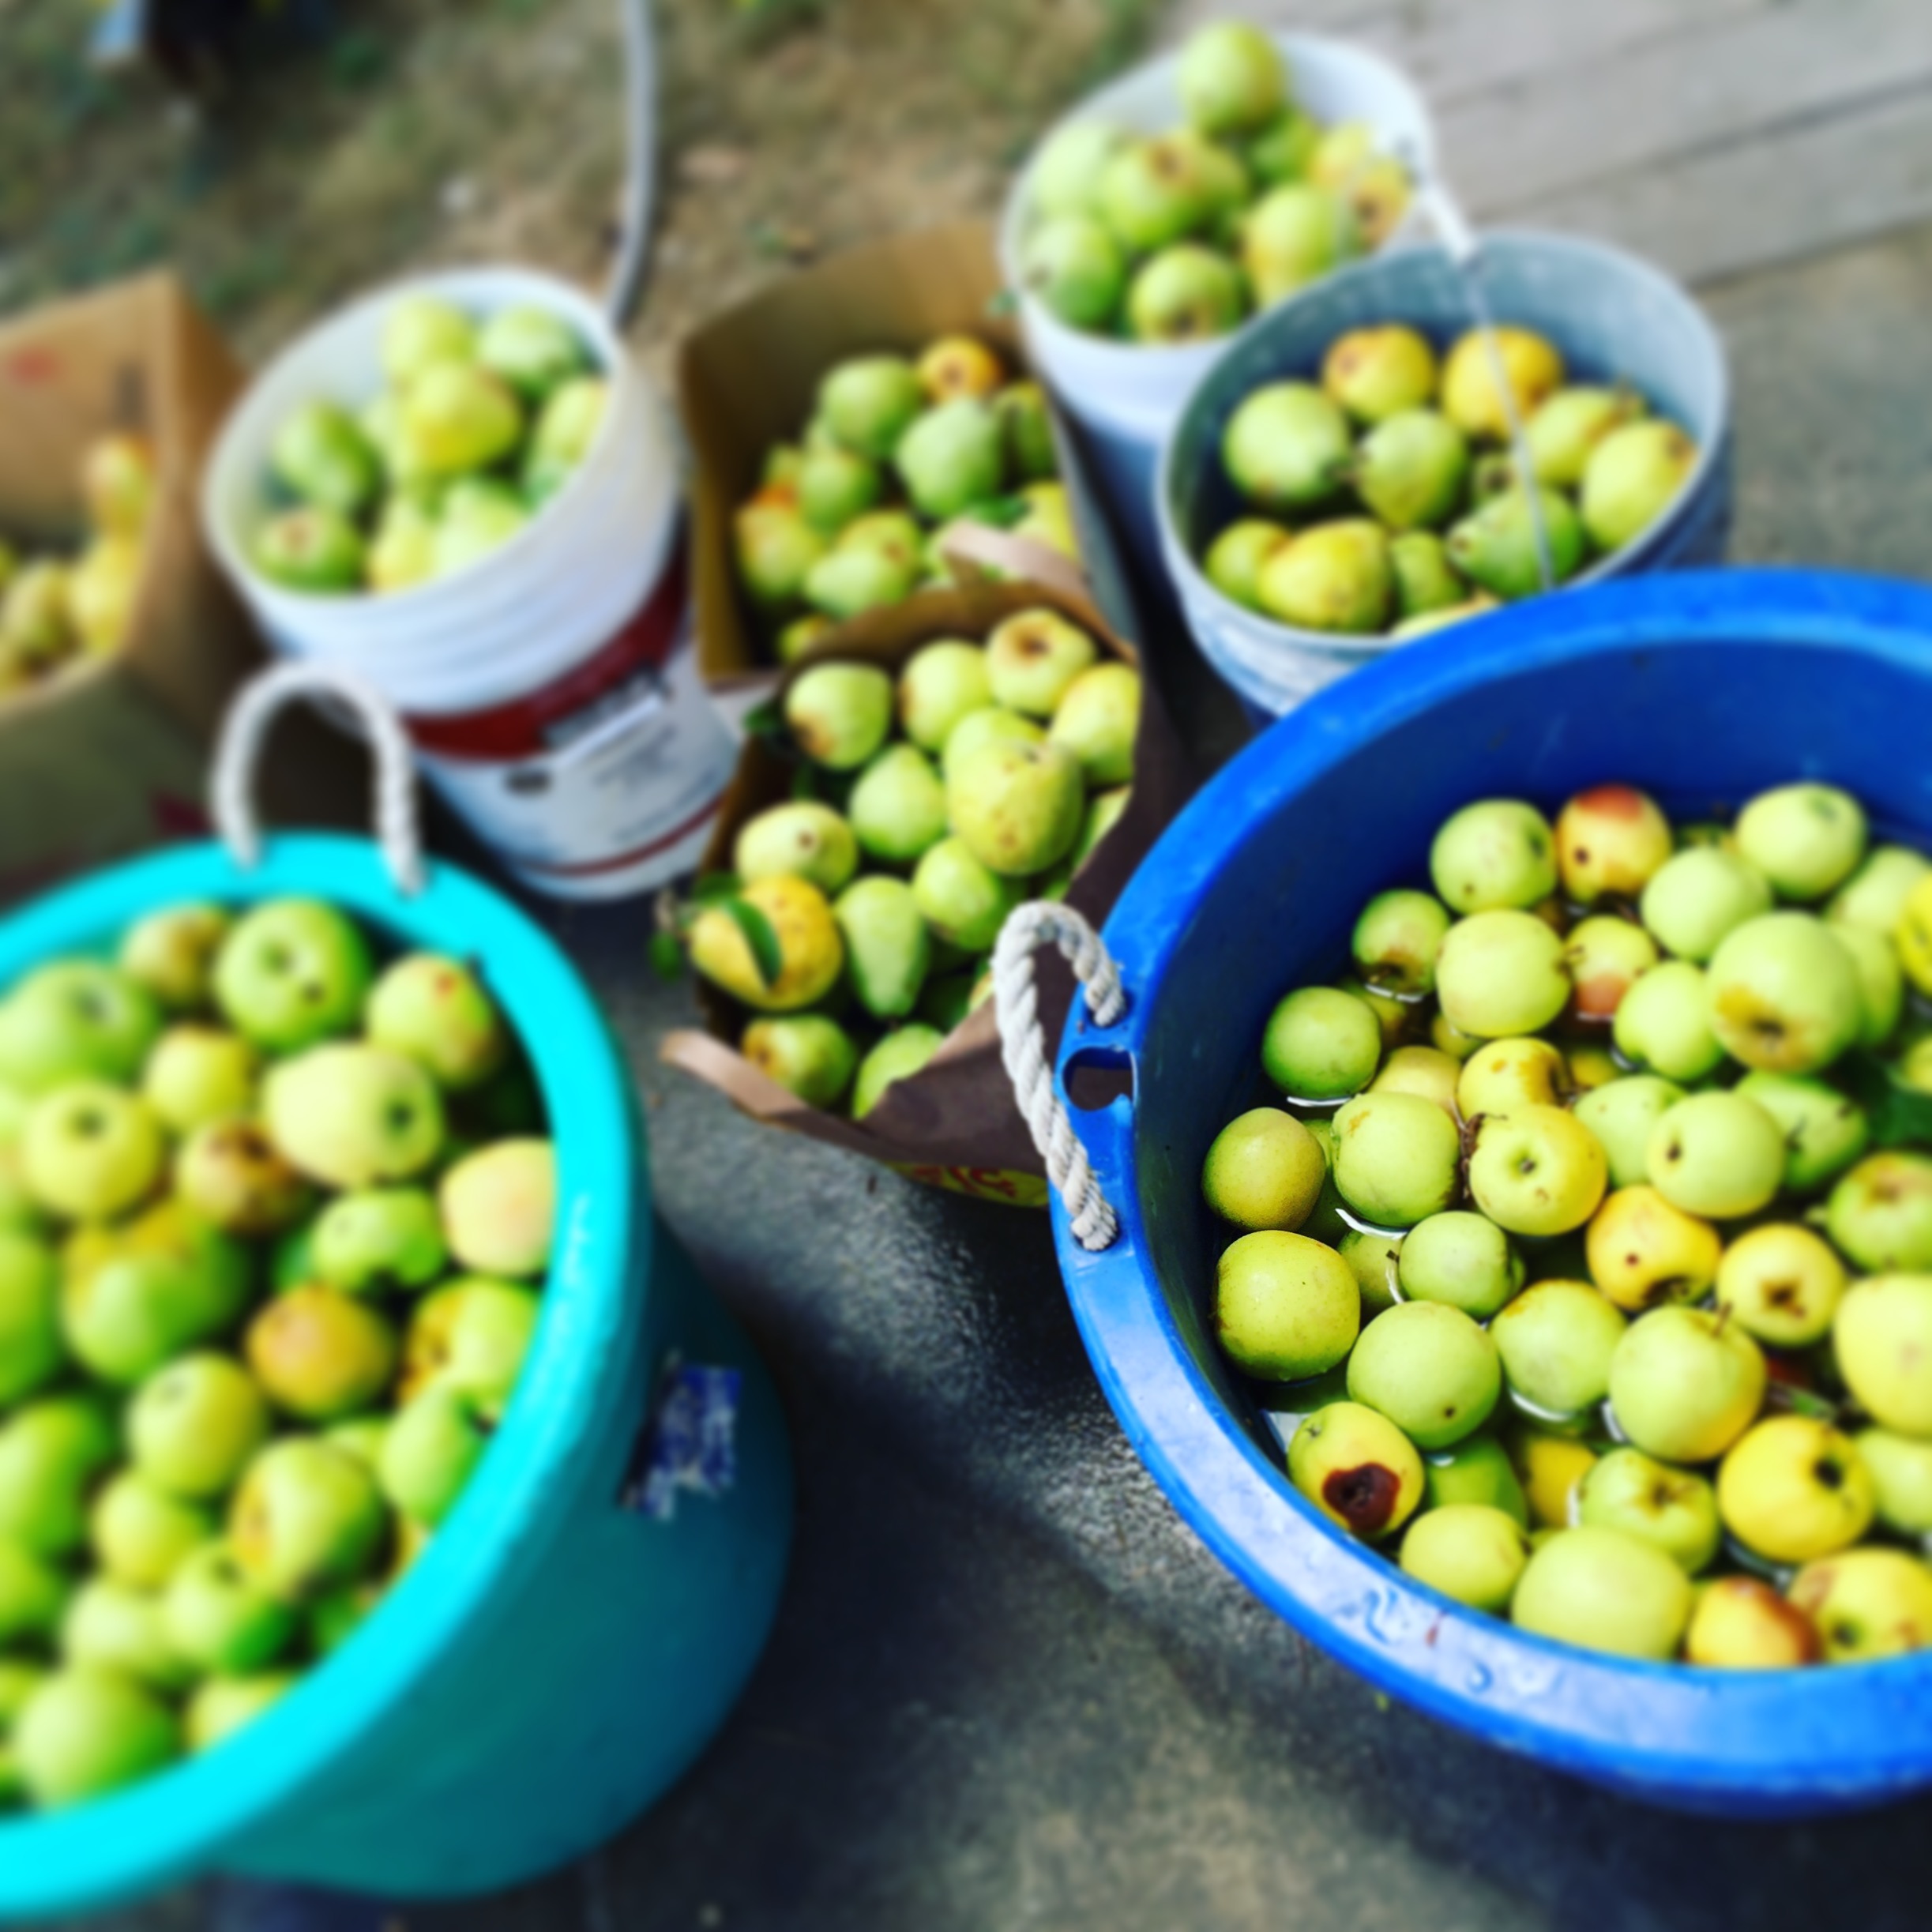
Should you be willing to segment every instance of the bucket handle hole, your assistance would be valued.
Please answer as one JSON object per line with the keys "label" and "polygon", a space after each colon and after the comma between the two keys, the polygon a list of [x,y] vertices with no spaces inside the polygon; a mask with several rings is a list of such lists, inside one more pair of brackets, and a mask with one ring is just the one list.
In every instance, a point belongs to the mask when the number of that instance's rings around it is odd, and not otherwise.
{"label": "bucket handle hole", "polygon": [[1084,1113],[1102,1111],[1119,1099],[1132,1099],[1135,1088],[1132,1056],[1120,1049],[1096,1047],[1081,1049],[1069,1058],[1064,1066],[1063,1084],[1069,1103]]}

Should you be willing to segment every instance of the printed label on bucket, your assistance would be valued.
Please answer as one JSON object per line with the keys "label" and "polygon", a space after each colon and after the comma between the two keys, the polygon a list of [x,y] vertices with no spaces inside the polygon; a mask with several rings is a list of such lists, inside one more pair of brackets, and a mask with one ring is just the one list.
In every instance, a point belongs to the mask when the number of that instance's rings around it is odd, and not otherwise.
{"label": "printed label on bucket", "polygon": [[742,1371],[734,1368],[684,1364],[674,1359],[666,1366],[659,1395],[626,1479],[622,1500],[633,1512],[663,1522],[675,1520],[679,1492],[711,1498],[720,1497],[735,1485],[736,1475],[736,1429],[742,1380]]}
{"label": "printed label on bucket", "polygon": [[493,709],[456,716],[412,715],[408,723],[430,777],[475,830],[532,883],[569,893],[622,873],[640,889],[656,859],[675,870],[674,855],[713,815],[735,765],[735,742],[706,694],[697,670],[681,565],[667,573],[635,617],[611,641],[546,688]]}

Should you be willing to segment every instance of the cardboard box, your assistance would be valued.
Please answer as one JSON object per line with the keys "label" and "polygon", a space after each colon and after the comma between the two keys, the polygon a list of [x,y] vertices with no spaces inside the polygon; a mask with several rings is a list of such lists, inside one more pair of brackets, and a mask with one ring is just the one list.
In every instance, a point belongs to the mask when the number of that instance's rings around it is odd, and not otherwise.
{"label": "cardboard box", "polygon": [[[92,438],[114,430],[146,436],[156,451],[159,491],[130,638],[115,657],[75,661],[39,686],[0,699],[0,905],[18,899],[66,875],[166,840],[197,836],[206,829],[203,803],[207,750],[231,694],[262,659],[246,623],[201,543],[196,495],[202,457],[242,378],[224,345],[171,276],[155,275],[34,311],[0,328],[0,535],[72,550],[81,533],[81,460]],[[352,822],[342,746],[318,725],[278,746],[270,809],[303,817]]]}
{"label": "cardboard box", "polygon": [[[846,250],[782,280],[701,325],[681,344],[676,372],[679,408],[697,465],[692,489],[693,592],[701,670],[715,692],[769,686],[777,675],[760,622],[740,593],[732,556],[732,514],[757,490],[766,453],[774,444],[795,440],[813,412],[818,382],[829,366],[848,355],[889,350],[914,355],[943,333],[970,333],[997,351],[1017,377],[1029,373],[1020,336],[1005,299],[991,225],[967,221],[938,226]],[[1107,530],[1058,419],[1054,430],[1083,558],[1101,607],[1120,629],[1133,630],[1132,614],[1115,594],[1123,582]],[[841,625],[823,641],[842,644],[853,630]]]}
{"label": "cardboard box", "polygon": [[[662,1058],[719,1088],[753,1118],[876,1159],[921,1182],[1017,1205],[1045,1205],[1044,1167],[1017,1107],[1001,1058],[993,1004],[986,1000],[948,1038],[933,1061],[914,1077],[893,1084],[863,1122],[809,1107],[741,1057],[735,1045],[750,1015],[715,987],[697,982],[706,1030],[674,1032],[663,1044]],[[1137,648],[1114,630],[1062,562],[1067,582],[970,583],[865,614],[789,670],[780,689],[811,664],[832,660],[873,661],[895,675],[920,645],[942,637],[983,638],[1005,616],[1046,604],[1083,625],[1106,652],[1138,663]],[[1191,787],[1187,765],[1152,682],[1145,680],[1130,803],[1073,880],[1066,900],[1098,925]],[[792,764],[754,734],[747,741],[716,823],[703,870],[728,871],[738,829],[756,813],[791,795]],[[1071,976],[1056,954],[1039,961],[1041,1012],[1050,1042],[1058,1038],[1072,995]]]}

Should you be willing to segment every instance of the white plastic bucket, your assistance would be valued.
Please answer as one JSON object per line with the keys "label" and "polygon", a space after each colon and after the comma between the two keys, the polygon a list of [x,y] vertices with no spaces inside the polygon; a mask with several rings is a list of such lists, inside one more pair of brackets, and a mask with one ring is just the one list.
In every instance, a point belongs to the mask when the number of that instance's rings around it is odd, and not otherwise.
{"label": "white plastic bucket", "polygon": [[[1061,126],[1092,120],[1150,135],[1176,126],[1183,118],[1177,81],[1179,54],[1175,51],[1145,65],[1086,98],[1042,140],[1010,190],[1000,231],[1002,272],[1017,299],[1031,361],[1087,437],[1111,506],[1144,554],[1159,548],[1153,495],[1160,449],[1172,423],[1223,345],[1216,341],[1167,347],[1135,344],[1081,331],[1064,323],[1024,286],[1020,271],[1033,169],[1041,150]],[[1374,130],[1378,147],[1399,160],[1418,183],[1434,179],[1435,135],[1426,105],[1406,75],[1379,56],[1351,42],[1284,32],[1273,36],[1289,63],[1295,102],[1325,126],[1358,121]],[[1421,231],[1419,194],[1388,246],[1418,238]]]}
{"label": "white plastic bucket", "polygon": [[[363,298],[294,344],[261,374],[223,430],[204,480],[202,513],[210,544],[277,652],[325,660],[361,674],[404,712],[427,772],[443,795],[522,882],[559,897],[608,899],[646,890],[695,866],[735,761],[735,739],[704,692],[695,667],[685,591],[678,464],[663,406],[594,302],[566,284],[522,269],[484,269],[429,276]],[[261,577],[250,561],[253,536],[273,507],[265,485],[272,438],[291,408],[321,396],[358,408],[379,389],[382,318],[404,292],[432,295],[479,315],[515,303],[543,306],[570,321],[610,379],[612,396],[604,423],[581,468],[525,530],[460,574],[388,595],[321,596],[292,591]]]}

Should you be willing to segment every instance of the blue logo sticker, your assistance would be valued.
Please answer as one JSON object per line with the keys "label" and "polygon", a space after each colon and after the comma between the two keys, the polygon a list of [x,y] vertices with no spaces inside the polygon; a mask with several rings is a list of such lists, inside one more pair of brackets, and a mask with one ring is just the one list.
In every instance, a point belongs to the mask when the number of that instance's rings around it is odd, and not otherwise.
{"label": "blue logo sticker", "polygon": [[733,1487],[736,1474],[735,1434],[742,1377],[739,1369],[681,1364],[674,1359],[667,1367],[626,1494],[626,1505],[639,1513],[663,1522],[674,1520],[680,1490],[714,1498]]}

